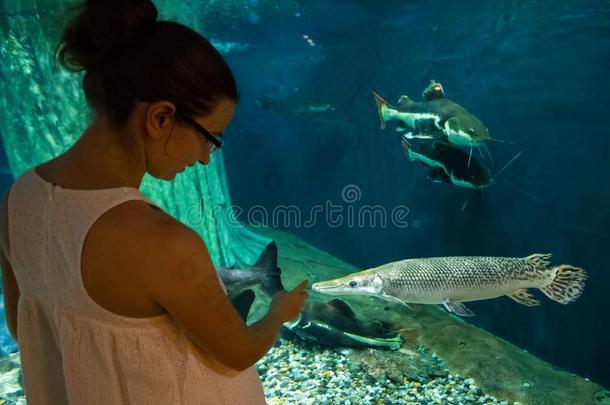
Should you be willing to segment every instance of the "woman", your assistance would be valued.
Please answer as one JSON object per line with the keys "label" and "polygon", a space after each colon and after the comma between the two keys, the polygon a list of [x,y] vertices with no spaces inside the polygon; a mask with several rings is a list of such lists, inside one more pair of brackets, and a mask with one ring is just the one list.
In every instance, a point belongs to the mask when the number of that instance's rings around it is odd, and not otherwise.
{"label": "woman", "polygon": [[20,347],[26,397],[29,404],[264,404],[262,385],[254,365],[273,344],[283,323],[297,316],[307,296],[305,280],[292,291],[276,293],[265,317],[248,328],[230,302],[200,236],[159,208],[138,190],[145,173],[166,181],[196,162],[207,164],[211,153],[221,146],[221,136],[232,117],[238,97],[234,77],[222,57],[203,36],[180,24],[157,20],[157,11],[151,0],[91,0],[85,3],[65,30],[58,49],[59,60],[68,70],[85,70],[83,88],[95,118],[76,143],[63,154],[22,174],[5,194],[2,204],[2,270],[8,328]]}

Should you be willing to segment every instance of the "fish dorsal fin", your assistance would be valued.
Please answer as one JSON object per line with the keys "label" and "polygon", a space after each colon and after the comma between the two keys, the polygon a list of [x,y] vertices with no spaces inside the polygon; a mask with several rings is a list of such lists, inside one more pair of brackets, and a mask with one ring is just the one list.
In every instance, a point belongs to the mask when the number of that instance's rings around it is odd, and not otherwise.
{"label": "fish dorsal fin", "polygon": [[275,241],[271,241],[264,249],[254,265],[256,267],[266,267],[271,265],[275,265],[277,262],[277,255],[278,257],[277,247]]}
{"label": "fish dorsal fin", "polygon": [[415,101],[410,98],[406,95],[401,95],[398,100],[396,108],[399,110],[397,111],[406,112],[411,112],[413,107],[415,106]]}
{"label": "fish dorsal fin", "polygon": [[523,305],[528,306],[535,306],[540,305],[540,301],[536,300],[532,294],[526,289],[521,289],[515,291],[507,295],[516,302]]}
{"label": "fish dorsal fin", "polygon": [[340,299],[336,298],[328,302],[328,304],[332,305],[334,307],[345,315],[352,318],[356,318],[356,316],[354,312],[350,306],[344,301]]}
{"label": "fish dorsal fin", "polygon": [[431,80],[430,84],[426,87],[422,93],[422,98],[426,101],[431,101],[435,99],[440,99],[445,98],[445,94],[441,83],[434,81],[436,80]]}

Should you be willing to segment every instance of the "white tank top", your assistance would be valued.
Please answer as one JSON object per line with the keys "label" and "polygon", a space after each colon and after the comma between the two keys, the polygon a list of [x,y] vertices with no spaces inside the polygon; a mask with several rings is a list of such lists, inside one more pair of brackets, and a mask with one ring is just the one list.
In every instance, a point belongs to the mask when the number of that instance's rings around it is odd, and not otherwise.
{"label": "white tank top", "polygon": [[102,214],[118,204],[137,199],[156,205],[136,188],[126,187],[92,190],[67,189],[46,181],[32,168],[17,178],[11,188],[8,200],[8,218],[11,263],[20,291],[18,310],[18,335],[26,398],[29,405],[71,405],[228,404],[265,404],[261,381],[254,366],[242,372],[234,371],[209,360],[180,329],[169,314],[148,318],[133,318],[117,315],[98,305],[88,294],[83,285],[80,266],[83,243],[90,228]]}

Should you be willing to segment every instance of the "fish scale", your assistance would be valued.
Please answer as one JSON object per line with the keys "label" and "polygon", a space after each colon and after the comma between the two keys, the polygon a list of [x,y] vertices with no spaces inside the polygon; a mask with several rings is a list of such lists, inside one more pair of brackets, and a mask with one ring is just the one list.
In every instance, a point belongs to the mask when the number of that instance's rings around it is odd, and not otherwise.
{"label": "fish scale", "polygon": [[495,290],[499,288],[506,289],[509,285],[517,284],[521,281],[529,281],[546,278],[543,274],[536,270],[536,266],[528,262],[526,258],[511,258],[465,256],[467,257],[442,257],[419,259],[409,259],[384,265],[375,269],[378,275],[384,282],[384,293],[400,298],[404,296],[416,295],[420,292],[427,293],[433,292],[437,294],[443,292],[456,294],[465,293],[470,290],[473,299],[477,292],[483,292],[487,289]]}

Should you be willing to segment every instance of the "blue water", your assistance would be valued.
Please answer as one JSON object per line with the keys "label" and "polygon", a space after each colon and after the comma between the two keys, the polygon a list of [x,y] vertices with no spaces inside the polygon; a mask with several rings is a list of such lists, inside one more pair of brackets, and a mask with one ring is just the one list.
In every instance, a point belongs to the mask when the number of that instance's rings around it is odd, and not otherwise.
{"label": "blue water", "polygon": [[[225,12],[209,20],[204,33],[217,42],[236,74],[242,98],[225,138],[224,158],[232,203],[245,211],[255,208],[270,212],[284,205],[293,205],[305,218],[312,208],[329,202],[345,209],[342,222],[317,219],[311,226],[291,221],[268,224],[287,230],[342,259],[363,269],[406,258],[459,255],[524,256],[534,253],[553,253],[553,263],[569,263],[586,269],[590,276],[583,297],[566,307],[539,296],[544,305],[528,309],[506,298],[469,303],[476,316],[469,321],[556,365],[610,387],[610,305],[606,297],[610,280],[605,253],[610,241],[610,134],[607,126],[610,103],[610,1],[430,1],[426,2],[317,0],[290,3],[281,12],[261,11],[253,1],[239,16]],[[430,182],[423,167],[406,159],[393,126],[381,131],[371,90],[375,90],[393,104],[403,93],[417,100],[431,78],[443,83],[447,96],[477,115],[498,141],[489,144],[494,174],[521,151],[520,157],[498,176],[496,183],[481,192]],[[360,226],[347,220],[347,215],[365,205],[380,206],[387,212],[398,206],[407,208],[406,226]],[[276,112],[263,110],[257,100],[266,95],[285,99]],[[327,104],[333,107],[326,112],[302,112],[299,108]],[[1,338],[6,351],[16,350],[5,332]],[[3,189],[11,182],[11,175],[3,174]]]}
{"label": "blue water", "polygon": [[[227,56],[238,75],[242,97],[225,151],[227,171],[233,202],[246,210],[259,205],[271,210],[279,205],[295,205],[304,213],[328,200],[343,207],[379,204],[386,208],[407,205],[409,228],[348,226],[346,218],[337,228],[317,220],[315,227],[295,226],[295,219],[284,226],[312,243],[359,267],[366,268],[410,257],[461,255],[525,256],[535,252],[552,252],[554,263],[568,263],[585,268],[590,276],[583,297],[566,307],[542,297],[543,305],[534,309],[521,306],[506,298],[469,303],[478,316],[467,320],[561,367],[610,386],[610,305],[605,298],[610,281],[606,253],[610,240],[610,135],[607,122],[610,103],[610,2],[594,1],[411,2],[391,1],[380,2],[314,1],[301,10],[301,16],[271,18],[263,23],[241,25],[232,30],[216,26],[213,34],[257,45],[256,50]],[[393,102],[403,93],[417,100],[431,78],[442,83],[448,97],[474,113],[488,126],[492,138],[512,143],[490,143],[494,173],[520,151],[524,152],[489,188],[480,193],[428,181],[423,167],[407,160],[392,129],[380,130],[371,89]],[[302,99],[330,103],[336,108],[328,114],[297,116],[263,111],[254,100],[266,94],[289,94],[295,87],[308,96]],[[358,201],[348,205],[341,194],[346,186],[360,192]],[[305,33],[316,41],[313,48],[302,37]]]}

